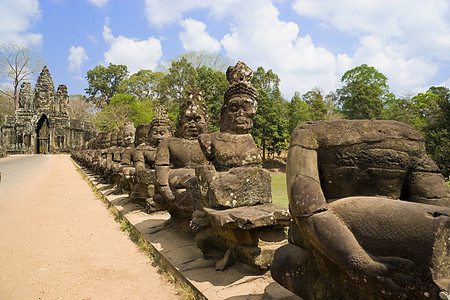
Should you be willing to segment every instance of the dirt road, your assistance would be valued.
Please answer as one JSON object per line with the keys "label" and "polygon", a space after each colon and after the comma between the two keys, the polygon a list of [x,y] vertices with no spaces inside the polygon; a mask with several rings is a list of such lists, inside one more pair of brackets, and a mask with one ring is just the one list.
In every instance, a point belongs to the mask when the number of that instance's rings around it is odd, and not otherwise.
{"label": "dirt road", "polygon": [[113,217],[76,170],[69,157],[65,155],[35,155],[9,157],[0,160],[0,170],[2,174],[0,185],[0,299],[178,299],[175,288],[158,274],[150,259],[143,254],[138,249],[120,229]]}

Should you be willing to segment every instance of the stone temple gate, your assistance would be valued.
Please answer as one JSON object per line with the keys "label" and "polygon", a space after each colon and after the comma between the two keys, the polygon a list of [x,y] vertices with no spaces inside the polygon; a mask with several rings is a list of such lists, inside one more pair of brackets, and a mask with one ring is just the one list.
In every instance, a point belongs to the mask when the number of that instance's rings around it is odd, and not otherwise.
{"label": "stone temple gate", "polygon": [[14,115],[10,115],[6,116],[5,121],[1,129],[1,138],[0,147],[2,144],[8,154],[37,154],[41,153],[46,154],[54,153],[69,152],[74,149],[79,149],[87,141],[96,135],[92,122],[75,119],[70,119],[68,111],[69,107],[69,99],[67,87],[61,84],[55,92],[54,83],[47,67],[44,67],[38,78],[34,91],[33,91],[30,83],[26,82],[22,84],[19,94],[19,106]]}

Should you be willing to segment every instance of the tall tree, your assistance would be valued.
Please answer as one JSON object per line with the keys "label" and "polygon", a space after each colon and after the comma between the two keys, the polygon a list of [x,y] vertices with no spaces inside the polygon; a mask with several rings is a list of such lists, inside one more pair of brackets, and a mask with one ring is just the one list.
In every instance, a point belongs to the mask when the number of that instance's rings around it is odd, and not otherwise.
{"label": "tall tree", "polygon": [[290,133],[301,123],[306,121],[311,120],[310,109],[308,105],[302,98],[299,92],[295,92],[294,96],[292,97],[290,102],[287,103],[288,115],[288,132]]}
{"label": "tall tree", "polygon": [[127,92],[136,96],[139,100],[143,100],[145,98],[151,98],[153,99],[159,97],[157,92],[156,87],[158,83],[164,75],[162,72],[154,72],[150,70],[141,70],[136,73],[131,75],[129,78],[125,79],[124,83],[127,87]]}
{"label": "tall tree", "polygon": [[118,93],[122,93],[126,91],[126,86],[123,84],[128,75],[128,71],[126,65],[115,65],[110,63],[108,67],[101,65],[96,66],[94,69],[88,71],[86,78],[88,82],[88,87],[84,90],[89,97],[89,101],[95,104],[97,108],[102,108],[109,104],[112,97]]}
{"label": "tall tree", "polygon": [[302,96],[303,100],[308,104],[310,112],[310,120],[314,121],[318,120],[322,120],[325,119],[326,113],[327,115],[328,110],[325,104],[323,96],[321,90],[317,88],[315,88],[310,91],[309,91]]}
{"label": "tall tree", "polygon": [[228,85],[225,73],[219,70],[214,70],[211,68],[203,66],[197,69],[198,79],[198,88],[204,92],[205,103],[208,108],[209,116],[209,125],[212,132],[219,130],[220,124],[220,112],[223,102],[223,98]]}
{"label": "tall tree", "polygon": [[12,98],[14,103],[14,109],[16,110],[18,106],[19,87],[22,82],[32,80],[36,76],[38,76],[44,65],[43,59],[38,51],[29,47],[10,44],[4,44],[0,46],[0,77],[4,83],[7,81],[12,81],[12,93],[10,93],[4,88],[0,88],[0,93],[9,98]]}
{"label": "tall tree", "polygon": [[82,95],[70,95],[69,98],[69,108],[68,110],[70,118],[73,119],[87,120],[92,121],[95,116],[96,111],[93,103],[88,102],[86,97]]}
{"label": "tall tree", "polygon": [[205,51],[196,51],[198,52],[190,51],[192,52],[187,52],[178,56],[173,59],[178,60],[184,59],[192,65],[196,69],[203,67],[210,68],[215,71],[225,72],[230,65],[232,64],[232,60],[220,53],[213,53]]}
{"label": "tall tree", "polygon": [[384,102],[393,96],[389,91],[389,87],[387,84],[387,78],[374,67],[369,67],[366,63],[344,73],[340,81],[346,84],[337,91],[339,98],[338,102],[341,106],[342,111],[345,116],[350,119],[376,119],[382,116]]}
{"label": "tall tree", "polygon": [[450,89],[443,87],[431,87],[427,93],[431,93],[437,96],[437,109],[430,110],[430,112],[433,116],[426,119],[428,124],[425,133],[427,151],[440,168],[444,176],[448,179],[450,179],[450,123]]}
{"label": "tall tree", "polygon": [[254,119],[254,125],[251,132],[256,142],[263,149],[263,161],[266,157],[266,152],[273,155],[286,147],[289,136],[288,127],[288,119],[286,107],[286,102],[281,96],[279,85],[280,80],[278,76],[270,70],[266,72],[263,67],[259,67],[253,75],[252,82],[253,86],[257,89],[259,93],[257,114]]}
{"label": "tall tree", "polygon": [[[13,115],[15,110],[14,109],[14,102],[12,97],[9,97],[3,94],[0,94],[0,128],[5,120],[6,115]],[[9,93],[12,94],[12,90],[10,90]],[[5,90],[6,94],[8,91],[9,90]]]}

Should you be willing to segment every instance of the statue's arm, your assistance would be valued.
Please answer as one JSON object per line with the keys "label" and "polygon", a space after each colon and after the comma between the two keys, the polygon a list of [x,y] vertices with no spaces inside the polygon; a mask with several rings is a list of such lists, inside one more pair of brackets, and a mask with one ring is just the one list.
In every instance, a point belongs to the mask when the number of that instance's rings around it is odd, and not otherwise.
{"label": "statue's arm", "polygon": [[134,165],[136,169],[136,172],[139,172],[145,170],[145,161],[144,152],[141,150],[136,150],[134,157]]}
{"label": "statue's arm", "polygon": [[156,154],[155,167],[156,185],[157,189],[166,201],[175,199],[172,192],[171,192],[169,184],[170,159],[170,154],[169,141],[164,139],[159,145]]}
{"label": "statue's arm", "polygon": [[[400,287],[387,277],[392,269],[391,265],[376,261],[363,249],[347,226],[333,213],[329,209],[319,181],[317,167],[317,152],[312,150],[299,147],[292,150],[297,154],[301,154],[301,157],[295,156],[294,166],[290,166],[288,161],[288,172],[287,181],[289,189],[289,205],[292,216],[302,233],[304,233],[314,248],[328,258],[353,279],[360,282],[364,282],[372,288],[378,290],[382,288],[388,288],[394,291],[400,291]],[[400,264],[406,262],[398,258],[392,258],[393,262]],[[290,159],[294,158],[290,149]],[[386,263],[389,258],[385,258]]]}

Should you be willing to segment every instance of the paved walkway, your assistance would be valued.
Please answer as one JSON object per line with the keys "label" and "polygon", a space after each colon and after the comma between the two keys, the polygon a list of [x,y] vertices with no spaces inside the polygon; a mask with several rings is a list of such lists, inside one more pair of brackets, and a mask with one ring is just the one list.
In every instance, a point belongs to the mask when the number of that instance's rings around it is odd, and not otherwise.
{"label": "paved walkway", "polygon": [[0,170],[2,174],[0,185],[0,299],[178,299],[174,287],[160,276],[152,265],[150,259],[143,254],[138,249],[120,229],[113,217],[78,173],[67,155],[36,155],[32,156],[16,156],[0,159]]}

